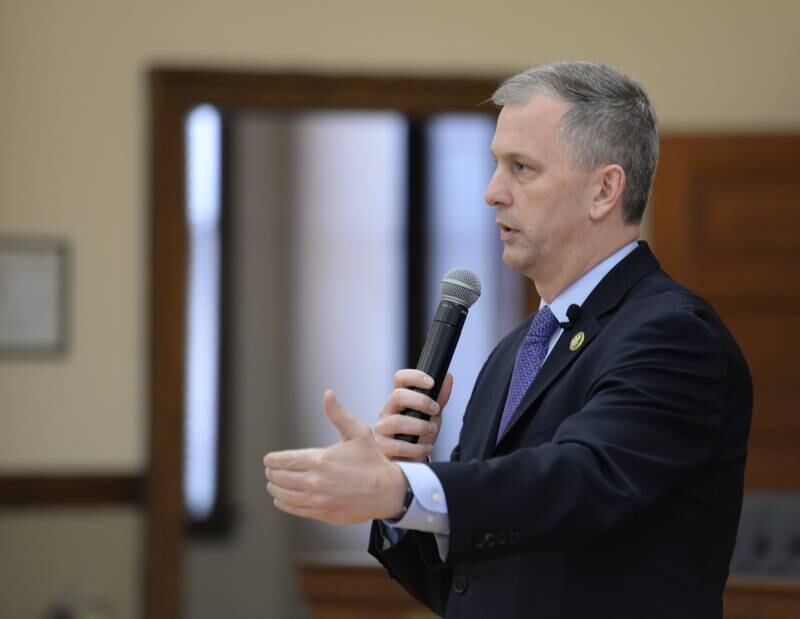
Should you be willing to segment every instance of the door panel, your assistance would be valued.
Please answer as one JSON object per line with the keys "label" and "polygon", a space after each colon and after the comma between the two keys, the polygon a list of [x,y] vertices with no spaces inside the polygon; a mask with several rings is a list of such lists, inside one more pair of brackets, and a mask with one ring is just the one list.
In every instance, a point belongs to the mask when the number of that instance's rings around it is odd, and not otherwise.
{"label": "door panel", "polygon": [[795,217],[800,216],[800,136],[728,136],[706,137],[679,136],[662,138],[661,157],[653,197],[653,244],[665,270],[682,283],[709,300],[733,332],[748,361],[754,380],[755,401],[746,479],[747,490],[800,489],[800,418],[797,414],[795,352],[800,350],[800,238],[795,230]]}

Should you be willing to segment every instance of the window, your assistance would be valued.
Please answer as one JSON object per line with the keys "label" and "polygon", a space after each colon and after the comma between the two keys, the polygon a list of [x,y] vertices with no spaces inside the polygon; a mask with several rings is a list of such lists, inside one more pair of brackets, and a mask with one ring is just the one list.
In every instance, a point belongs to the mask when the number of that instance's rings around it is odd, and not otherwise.
{"label": "window", "polygon": [[[484,294],[471,310],[451,367],[457,381],[434,457],[446,460],[457,439],[469,392],[481,366],[496,342],[521,319],[524,291],[523,278],[503,267],[493,210],[484,204],[483,195],[493,169],[489,149],[494,127],[493,119],[485,114],[444,114],[414,120],[398,112],[320,111],[297,112],[237,112],[225,116],[232,125],[247,114],[249,128],[260,115],[269,161],[281,160],[286,172],[264,194],[264,209],[287,209],[291,217],[286,232],[290,239],[284,267],[291,273],[287,290],[276,291],[272,302],[289,304],[291,318],[285,329],[291,340],[290,369],[294,427],[299,445],[323,445],[339,440],[334,429],[322,421],[320,397],[325,388],[334,387],[343,403],[370,424],[391,388],[393,373],[401,367],[414,367],[440,297],[439,280],[450,269],[463,266],[479,274]],[[222,233],[222,124],[219,112],[211,106],[198,106],[187,118],[187,218],[189,237],[187,319],[184,501],[189,522],[200,523],[219,516],[221,488],[220,367],[220,323],[226,300],[222,299],[223,245],[229,241]]]}

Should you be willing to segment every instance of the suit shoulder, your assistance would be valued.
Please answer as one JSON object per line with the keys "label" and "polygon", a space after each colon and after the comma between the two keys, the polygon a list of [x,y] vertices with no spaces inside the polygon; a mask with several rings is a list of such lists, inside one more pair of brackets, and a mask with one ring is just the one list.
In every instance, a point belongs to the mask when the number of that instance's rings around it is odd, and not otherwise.
{"label": "suit shoulder", "polygon": [[644,330],[658,337],[667,337],[675,343],[683,341],[690,347],[705,345],[708,350],[713,350],[723,358],[734,374],[749,376],[746,360],[734,336],[712,305],[701,296],[676,282],[661,270],[657,270],[639,283],[612,318],[613,322],[630,335],[636,337]]}
{"label": "suit shoulder", "polygon": [[648,318],[664,315],[668,315],[680,320],[680,316],[687,318],[691,316],[703,323],[719,325],[724,328],[724,323],[709,302],[696,293],[683,286],[659,269],[642,279],[632,290],[621,306],[621,313],[632,311]]}

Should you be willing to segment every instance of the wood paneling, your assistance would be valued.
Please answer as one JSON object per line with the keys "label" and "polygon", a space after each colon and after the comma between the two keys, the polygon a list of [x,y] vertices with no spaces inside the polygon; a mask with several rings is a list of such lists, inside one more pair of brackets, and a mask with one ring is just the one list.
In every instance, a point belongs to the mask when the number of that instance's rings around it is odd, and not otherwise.
{"label": "wood paneling", "polygon": [[437,616],[416,601],[394,580],[390,579],[386,571],[379,567],[360,566],[302,565],[298,571],[299,588],[310,605],[311,619],[432,619]]}
{"label": "wood paneling", "polygon": [[746,354],[756,386],[756,404],[759,409],[768,412],[754,415],[752,427],[753,432],[800,432],[800,419],[795,402],[797,391],[797,375],[790,360],[800,349],[800,331],[798,327],[800,308],[773,308],[766,304],[760,307],[746,308],[730,303],[723,303],[724,319]]}
{"label": "wood paneling", "polygon": [[800,237],[789,223],[796,212],[797,201],[796,197],[800,191],[800,178],[794,177],[791,172],[769,173],[765,172],[763,177],[737,178],[731,183],[732,178],[696,177],[696,199],[698,226],[694,243],[696,255],[712,260],[747,259],[754,256],[763,259],[779,262],[788,257],[796,256],[800,250]]}
{"label": "wood paneling", "polygon": [[725,594],[725,619],[797,619],[800,615],[800,581],[747,578],[730,578]]}
{"label": "wood paneling", "polygon": [[734,333],[749,363],[754,383],[754,413],[746,480],[748,490],[800,489],[800,417],[796,414],[795,355],[800,348],[800,238],[794,230],[794,215],[800,215],[800,136],[679,136],[662,138],[660,160],[653,196],[653,243],[664,268],[679,281],[709,300]]}

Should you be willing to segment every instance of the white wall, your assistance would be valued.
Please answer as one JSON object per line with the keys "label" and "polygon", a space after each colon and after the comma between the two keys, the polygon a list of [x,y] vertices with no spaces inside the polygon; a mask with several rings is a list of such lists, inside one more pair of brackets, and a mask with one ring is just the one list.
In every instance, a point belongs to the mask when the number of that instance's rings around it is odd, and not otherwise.
{"label": "white wall", "polygon": [[82,507],[75,509],[17,509],[0,511],[0,615],[3,619],[44,618],[46,611],[52,611],[54,604],[67,598],[90,596],[114,619],[140,619],[142,576],[140,569],[142,540],[144,535],[143,522],[137,510],[124,507]]}

